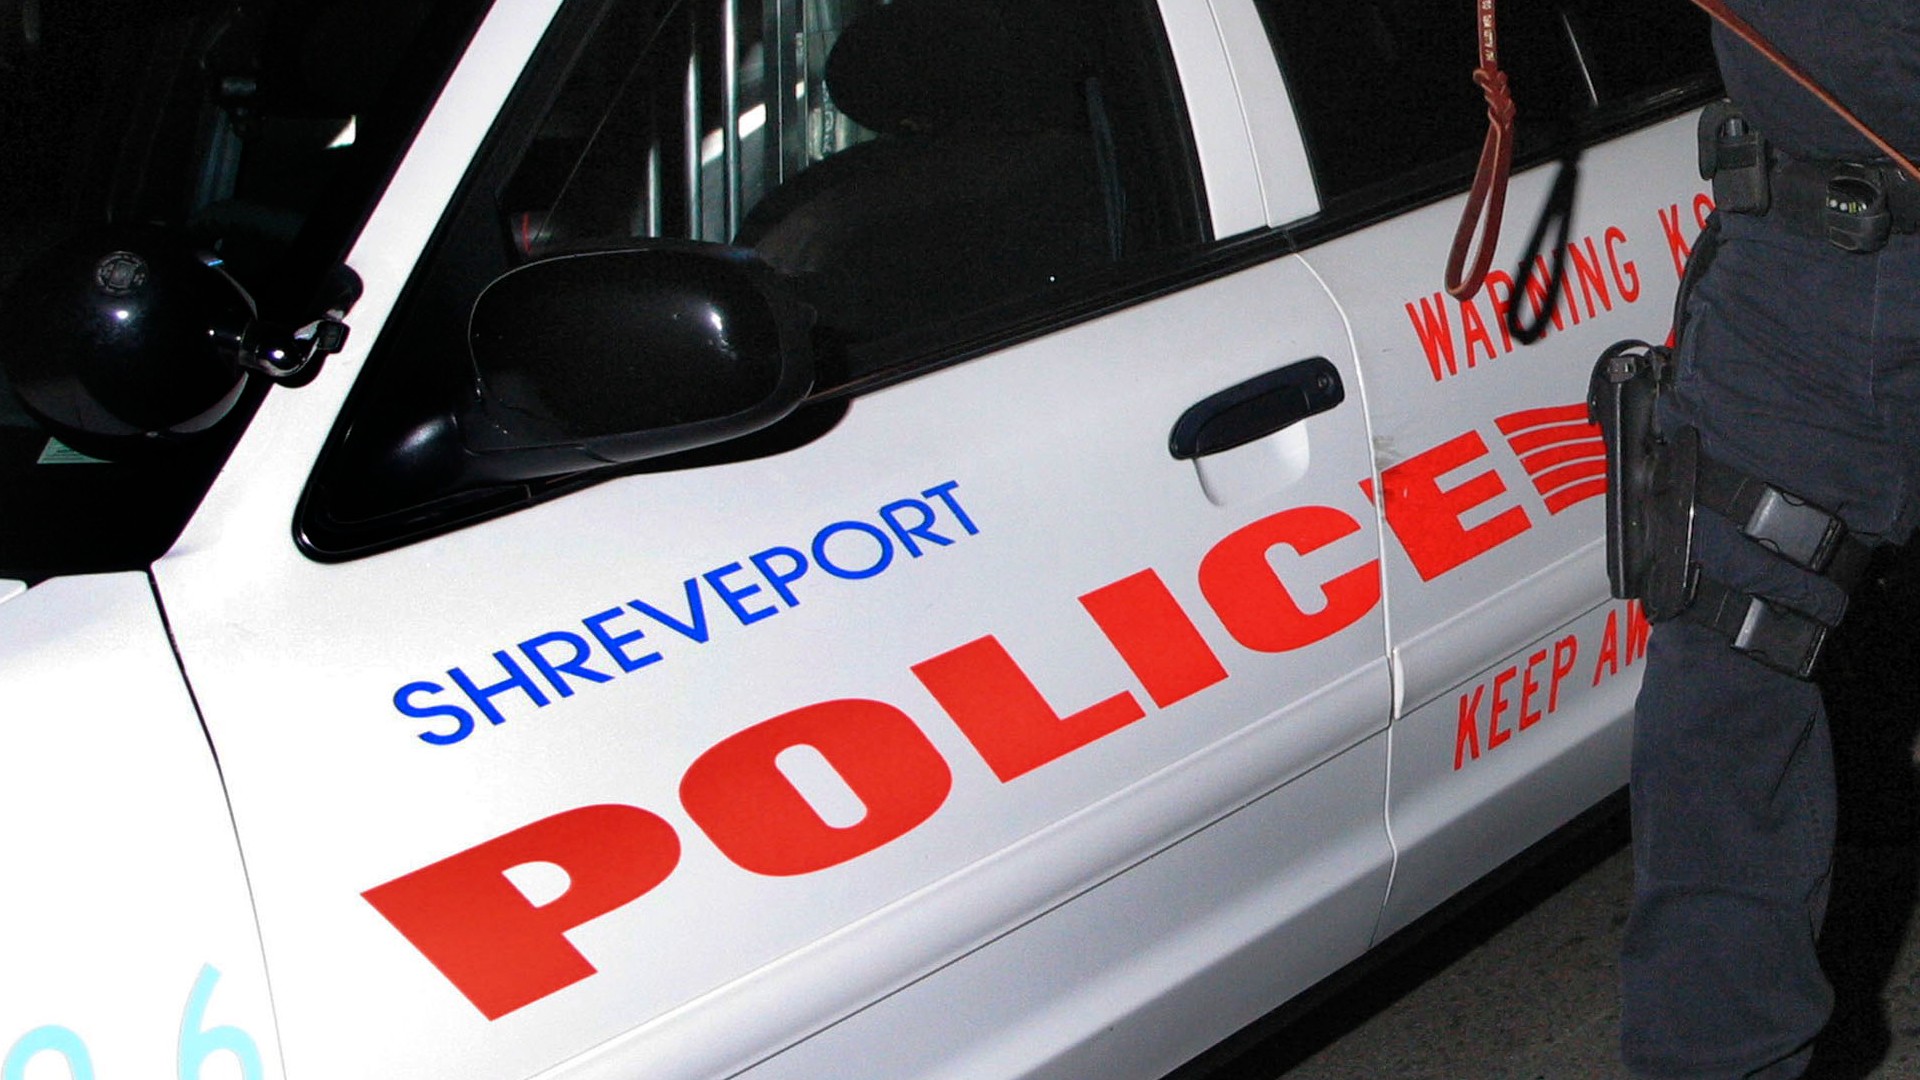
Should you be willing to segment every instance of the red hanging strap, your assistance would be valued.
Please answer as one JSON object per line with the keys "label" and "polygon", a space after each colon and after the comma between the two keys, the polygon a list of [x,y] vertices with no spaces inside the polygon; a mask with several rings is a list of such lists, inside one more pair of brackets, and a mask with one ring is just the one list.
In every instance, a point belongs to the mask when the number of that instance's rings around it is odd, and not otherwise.
{"label": "red hanging strap", "polygon": [[[1473,297],[1484,282],[1499,236],[1512,157],[1512,132],[1515,110],[1504,73],[1498,66],[1495,0],[1477,0],[1476,34],[1481,62],[1471,76],[1486,96],[1489,126],[1476,172],[1447,260],[1445,283],[1448,293],[1461,301]],[[1784,55],[1720,0],[1690,0],[1771,61],[1866,138],[1878,150],[1915,180],[1920,182],[1920,168],[1869,127],[1798,64]],[[1470,268],[1467,264],[1467,252],[1473,247],[1476,227],[1480,237]]]}
{"label": "red hanging strap", "polygon": [[[1478,13],[1476,34],[1481,62],[1472,75],[1486,98],[1489,125],[1472,185],[1446,264],[1445,286],[1449,294],[1464,301],[1477,293],[1488,273],[1500,233],[1512,156],[1512,133],[1515,110],[1505,75],[1498,66],[1495,0],[1477,0]],[[1470,268],[1467,264],[1467,252],[1473,247],[1476,228],[1480,236]]]}

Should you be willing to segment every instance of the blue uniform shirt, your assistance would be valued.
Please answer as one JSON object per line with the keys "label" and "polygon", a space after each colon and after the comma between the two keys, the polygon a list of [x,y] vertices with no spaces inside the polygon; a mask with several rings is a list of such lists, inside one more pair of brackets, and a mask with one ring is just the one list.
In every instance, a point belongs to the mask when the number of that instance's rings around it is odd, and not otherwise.
{"label": "blue uniform shirt", "polygon": [[[1908,157],[1920,157],[1920,0],[1728,0],[1728,5],[1786,55],[1797,62],[1879,134]],[[1763,56],[1716,23],[1714,44],[1728,94],[1744,111],[1752,124],[1780,149],[1797,158],[1864,161],[1881,157],[1868,141]]]}

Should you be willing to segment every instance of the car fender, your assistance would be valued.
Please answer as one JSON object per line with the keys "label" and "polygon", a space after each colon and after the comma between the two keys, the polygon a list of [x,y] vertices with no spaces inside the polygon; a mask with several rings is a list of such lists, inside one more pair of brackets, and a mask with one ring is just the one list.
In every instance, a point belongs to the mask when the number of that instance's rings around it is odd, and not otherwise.
{"label": "car fender", "polygon": [[0,1074],[11,1080],[45,1077],[98,1078],[233,1076],[254,1080],[282,1075],[257,928],[219,771],[174,655],[148,577],[137,572],[54,579],[20,593],[0,608],[0,820],[0,862],[6,881],[5,919],[0,921]]}

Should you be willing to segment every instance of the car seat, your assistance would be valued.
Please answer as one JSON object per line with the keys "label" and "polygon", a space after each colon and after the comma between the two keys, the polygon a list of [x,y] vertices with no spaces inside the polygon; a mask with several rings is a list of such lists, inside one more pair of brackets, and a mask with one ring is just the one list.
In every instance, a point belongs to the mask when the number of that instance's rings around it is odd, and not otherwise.
{"label": "car seat", "polygon": [[872,11],[840,35],[825,65],[826,90],[835,109],[878,135],[817,163],[770,193],[748,213],[736,238],[797,279],[818,310],[823,331],[857,343],[956,317],[997,302],[1033,294],[1079,271],[1112,261],[1121,253],[1123,202],[1089,51],[1075,22],[1038,0],[900,0]]}

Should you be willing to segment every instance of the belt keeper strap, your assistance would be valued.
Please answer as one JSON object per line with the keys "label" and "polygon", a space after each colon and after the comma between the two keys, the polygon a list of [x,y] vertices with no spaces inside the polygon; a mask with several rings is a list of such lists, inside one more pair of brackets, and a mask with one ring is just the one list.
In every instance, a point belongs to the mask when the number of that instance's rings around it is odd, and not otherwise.
{"label": "belt keeper strap", "polygon": [[1845,589],[1851,590],[1864,571],[1872,548],[1851,535],[1838,516],[1705,456],[1701,457],[1697,494],[1699,503],[1733,521],[1746,536],[1776,554],[1811,571],[1831,577]]}
{"label": "belt keeper strap", "polygon": [[1726,638],[1731,647],[1768,667],[1802,680],[1810,680],[1831,628],[1813,618],[1788,607],[1734,589],[1710,578],[1700,577],[1693,602],[1682,616]]}

